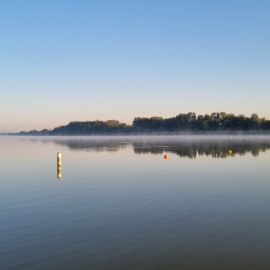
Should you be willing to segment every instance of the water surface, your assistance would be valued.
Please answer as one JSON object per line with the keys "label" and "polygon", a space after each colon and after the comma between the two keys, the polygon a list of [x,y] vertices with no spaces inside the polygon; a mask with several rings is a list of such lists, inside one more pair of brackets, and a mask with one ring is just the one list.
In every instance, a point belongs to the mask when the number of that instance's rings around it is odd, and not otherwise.
{"label": "water surface", "polygon": [[[232,141],[229,136],[211,137],[185,136],[149,137],[6,137],[0,136],[0,269],[66,269],[111,269],[115,270],[128,269],[205,269],[209,270],[226,269],[250,270],[270,268],[269,254],[270,250],[270,138],[262,136],[254,137],[234,137]],[[62,152],[62,179],[57,178],[57,152]],[[164,154],[169,155],[167,160],[163,159]]]}

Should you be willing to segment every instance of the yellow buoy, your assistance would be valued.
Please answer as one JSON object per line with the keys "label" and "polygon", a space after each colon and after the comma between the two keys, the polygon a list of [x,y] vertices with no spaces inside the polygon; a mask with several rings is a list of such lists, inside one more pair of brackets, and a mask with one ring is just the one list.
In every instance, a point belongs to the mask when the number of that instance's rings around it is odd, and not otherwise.
{"label": "yellow buoy", "polygon": [[229,152],[230,156],[232,153],[232,151],[230,149]]}

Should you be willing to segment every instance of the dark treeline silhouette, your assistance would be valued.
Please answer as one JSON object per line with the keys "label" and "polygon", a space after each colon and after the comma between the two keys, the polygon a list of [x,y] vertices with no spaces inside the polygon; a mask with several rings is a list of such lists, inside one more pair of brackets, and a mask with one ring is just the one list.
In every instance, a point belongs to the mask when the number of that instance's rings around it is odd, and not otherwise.
{"label": "dark treeline silhouette", "polygon": [[167,132],[184,132],[189,131],[196,132],[217,131],[215,132],[224,131],[247,131],[251,130],[258,131],[270,130],[270,120],[266,120],[265,118],[259,118],[256,113],[252,114],[251,117],[246,117],[242,114],[237,116],[233,114],[228,114],[224,112],[201,115],[196,116],[195,112],[191,112],[186,114],[180,114],[175,117],[165,119],[156,116],[151,118],[141,117],[134,118],[133,125],[127,125],[116,120],[100,121],[99,120],[82,122],[76,121],[70,122],[69,125],[57,127],[51,130],[45,129],[41,131],[33,130],[29,132],[22,131],[18,134],[23,135],[76,135],[99,134],[114,134],[119,133],[123,134],[140,133]]}
{"label": "dark treeline silhouette", "polygon": [[18,134],[22,135],[79,135],[96,134],[100,134],[104,133],[109,134],[121,133],[125,133],[133,126],[128,126],[128,125],[124,123],[120,123],[120,122],[116,120],[112,120],[104,121],[97,120],[95,121],[86,121],[82,122],[78,121],[73,121],[68,124],[69,125],[57,127],[51,130],[45,129],[41,131],[33,130],[29,132],[27,132],[23,131]]}
{"label": "dark treeline silhouette", "polygon": [[191,112],[186,114],[180,114],[175,117],[171,118],[163,119],[162,117],[140,118],[135,118],[133,122],[133,127],[138,130],[147,131],[211,131],[217,131],[230,130],[234,131],[257,130],[270,130],[270,121],[263,118],[259,118],[257,114],[252,114],[251,117],[245,117],[243,114],[236,116],[233,114],[228,114],[224,112],[218,113],[213,113],[210,115],[200,115],[196,116],[195,112]]}

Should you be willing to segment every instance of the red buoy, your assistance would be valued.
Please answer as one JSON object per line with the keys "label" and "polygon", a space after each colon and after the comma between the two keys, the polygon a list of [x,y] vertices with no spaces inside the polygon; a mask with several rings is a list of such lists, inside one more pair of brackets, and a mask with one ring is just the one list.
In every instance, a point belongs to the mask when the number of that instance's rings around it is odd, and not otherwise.
{"label": "red buoy", "polygon": [[164,159],[167,159],[168,157],[166,153],[164,156]]}

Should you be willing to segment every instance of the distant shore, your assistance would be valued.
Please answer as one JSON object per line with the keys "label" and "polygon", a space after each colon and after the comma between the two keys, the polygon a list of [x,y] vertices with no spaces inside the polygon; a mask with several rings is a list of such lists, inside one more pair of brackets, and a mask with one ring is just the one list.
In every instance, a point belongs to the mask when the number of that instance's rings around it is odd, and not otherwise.
{"label": "distant shore", "polygon": [[230,136],[240,136],[244,135],[248,136],[265,135],[270,135],[270,131],[256,130],[251,130],[247,131],[208,131],[202,132],[204,131],[192,132],[188,131],[184,132],[155,132],[121,133],[100,133],[82,134],[78,133],[68,134],[45,134],[39,133],[35,134],[29,133],[24,134],[18,133],[10,133],[0,134],[0,136],[23,136],[21,137],[28,136],[47,136],[51,137],[62,136],[69,136],[73,137],[78,136],[94,136],[92,137],[99,136],[203,136],[201,135],[210,136],[215,136],[213,135],[221,136],[225,136],[223,135]]}
{"label": "distant shore", "polygon": [[58,135],[138,135],[151,135],[155,134],[160,135],[192,134],[196,135],[207,134],[270,134],[270,120],[268,120],[263,117],[261,118],[254,112],[249,118],[242,114],[237,116],[233,114],[228,114],[224,112],[201,115],[196,116],[195,112],[190,112],[186,114],[181,113],[174,117],[170,118],[165,118],[154,116],[150,118],[144,117],[135,117],[131,126],[117,120],[112,120],[102,121],[98,120],[92,121],[73,121],[66,125],[53,128],[54,129],[44,129],[40,131],[36,130],[26,131],[22,131],[18,134],[13,133],[9,135],[49,135],[53,136]]}

